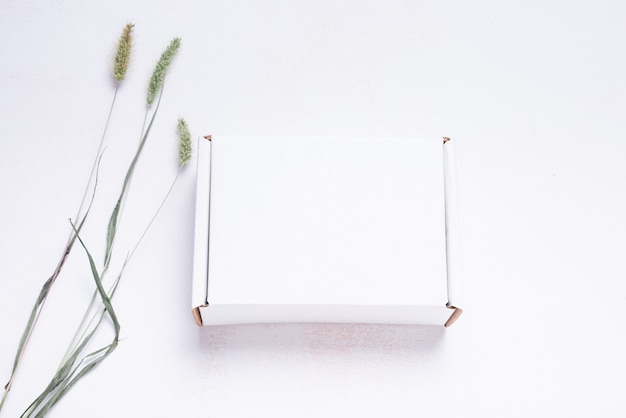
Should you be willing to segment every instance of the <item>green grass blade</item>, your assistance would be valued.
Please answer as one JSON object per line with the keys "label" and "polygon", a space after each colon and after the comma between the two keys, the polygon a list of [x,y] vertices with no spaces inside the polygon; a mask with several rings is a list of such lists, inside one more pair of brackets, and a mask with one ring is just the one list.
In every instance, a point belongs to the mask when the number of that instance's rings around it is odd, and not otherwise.
{"label": "green grass blade", "polygon": [[[118,340],[114,339],[112,343],[100,349],[86,355],[63,383],[59,390],[55,392],[41,408],[35,417],[42,417],[82,378],[96,367],[100,363],[105,359],[117,348]],[[82,363],[87,363],[86,365],[82,366]]]}
{"label": "green grass blade", "polygon": [[80,236],[77,230],[75,229],[77,238],[85,251],[88,258],[91,270],[98,292],[107,311],[113,323],[115,329],[116,339],[119,335],[120,325],[112,305],[111,300],[104,288],[94,260],[91,254],[88,249],[85,245]]}
{"label": "green grass blade", "polygon": [[149,123],[144,133],[134,157],[129,166],[123,183],[121,192],[119,196],[108,223],[104,262],[104,270],[108,269],[111,257],[119,219],[120,210],[122,202],[125,197],[136,166],[150,132],[152,126],[158,112],[161,101],[163,90],[163,86],[162,88],[156,106]]}
{"label": "green grass blade", "polygon": [[[32,416],[32,413],[37,412],[37,416],[42,416],[54,405],[59,401],[62,397],[76,382],[90,371],[113,351],[117,346],[119,339],[120,325],[110,298],[104,288],[94,260],[90,252],[82,240],[76,227],[72,224],[76,237],[85,251],[88,258],[91,271],[98,293],[105,308],[105,312],[109,315],[114,327],[114,337],[112,343],[105,347],[84,356],[75,367],[79,355],[85,348],[97,331],[102,321],[102,317],[98,322],[94,328],[72,353],[62,367],[61,366],[47,387],[22,415],[24,418]],[[80,370],[81,366],[88,358],[101,353],[105,353],[90,362]]]}
{"label": "green grass blade", "polygon": [[4,388],[4,392],[0,404],[0,411],[1,411],[11,389],[16,373],[29,341],[33,333],[50,291],[53,285],[60,274],[67,258],[71,251],[75,242],[78,233],[82,228],[89,215],[95,196],[97,185],[100,159],[98,159],[96,170],[96,175],[92,195],[88,206],[77,228],[72,224],[73,231],[67,242],[60,260],[52,275],[46,281],[42,287],[30,314],[25,328],[20,339],[14,360],[10,377]]}

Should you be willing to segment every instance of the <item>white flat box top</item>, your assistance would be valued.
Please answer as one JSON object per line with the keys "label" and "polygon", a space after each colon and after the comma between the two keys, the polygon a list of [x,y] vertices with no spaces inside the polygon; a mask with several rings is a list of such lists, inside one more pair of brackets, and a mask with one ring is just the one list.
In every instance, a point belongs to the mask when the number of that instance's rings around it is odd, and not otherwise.
{"label": "white flat box top", "polygon": [[285,137],[213,135],[210,141],[201,140],[198,176],[194,302],[204,323],[319,321],[354,322],[417,322],[406,316],[416,315],[414,308],[423,307],[440,312],[445,320],[452,312],[443,309],[448,301],[444,151],[442,138]]}

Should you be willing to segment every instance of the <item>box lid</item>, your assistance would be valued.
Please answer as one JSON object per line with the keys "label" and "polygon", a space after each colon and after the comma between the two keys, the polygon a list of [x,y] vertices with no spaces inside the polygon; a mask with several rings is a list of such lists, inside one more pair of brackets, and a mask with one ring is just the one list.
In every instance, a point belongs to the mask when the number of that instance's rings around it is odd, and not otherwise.
{"label": "box lid", "polygon": [[447,149],[441,138],[297,137],[213,135],[199,144],[193,306],[198,323],[287,322],[291,321],[446,323],[451,317],[450,304],[451,285],[448,275],[452,273],[450,217],[452,199],[448,199],[453,174]]}

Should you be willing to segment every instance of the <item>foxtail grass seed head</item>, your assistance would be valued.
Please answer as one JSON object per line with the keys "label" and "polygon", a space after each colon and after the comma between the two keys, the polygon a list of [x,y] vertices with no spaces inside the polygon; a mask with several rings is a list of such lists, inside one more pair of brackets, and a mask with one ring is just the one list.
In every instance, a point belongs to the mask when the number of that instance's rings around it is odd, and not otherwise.
{"label": "foxtail grass seed head", "polygon": [[178,118],[177,130],[179,142],[178,141],[179,147],[179,163],[182,168],[186,163],[190,161],[192,153],[191,137],[187,123],[183,118]]}
{"label": "foxtail grass seed head", "polygon": [[117,48],[114,63],[114,69],[113,74],[115,82],[121,82],[125,77],[129,64],[132,41],[132,31],[135,25],[128,22],[125,26],[120,37]]}
{"label": "foxtail grass seed head", "polygon": [[181,40],[180,38],[174,38],[162,54],[153,72],[149,82],[147,100],[147,105],[151,106],[162,87],[165,77],[168,68],[177,51],[180,46]]}

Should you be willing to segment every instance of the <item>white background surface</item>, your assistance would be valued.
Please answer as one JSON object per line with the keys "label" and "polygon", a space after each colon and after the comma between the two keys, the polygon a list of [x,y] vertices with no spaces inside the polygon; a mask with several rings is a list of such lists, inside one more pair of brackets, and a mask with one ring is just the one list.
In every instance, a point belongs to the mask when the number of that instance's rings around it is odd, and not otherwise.
{"label": "white background surface", "polygon": [[[0,0],[0,194],[3,200],[0,221],[0,376],[7,379],[18,339],[38,290],[55,266],[82,193],[112,92],[108,69],[119,32],[128,19],[136,23],[135,52],[101,170],[100,204],[89,229],[95,249],[111,202],[137,136],[143,112],[144,87],[154,61],[172,36],[182,36],[183,46],[168,79],[160,116],[135,178],[124,216],[119,248],[134,242],[175,173],[174,123],[179,114],[186,117],[195,133],[257,133],[353,135],[446,135],[457,141],[466,312],[450,330],[410,326],[290,325],[196,328],[189,313],[194,169],[188,169],[130,266],[114,302],[123,327],[120,348],[67,396],[49,416],[205,416],[209,417],[426,416],[623,416],[626,410],[626,335],[625,200],[626,112],[626,4],[620,1],[591,2],[407,1],[145,1],[141,2],[19,1]],[[2,416],[15,417],[48,381],[93,287],[89,277],[79,274],[84,261],[78,250],[54,288]]]}

